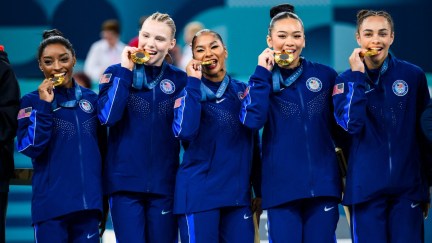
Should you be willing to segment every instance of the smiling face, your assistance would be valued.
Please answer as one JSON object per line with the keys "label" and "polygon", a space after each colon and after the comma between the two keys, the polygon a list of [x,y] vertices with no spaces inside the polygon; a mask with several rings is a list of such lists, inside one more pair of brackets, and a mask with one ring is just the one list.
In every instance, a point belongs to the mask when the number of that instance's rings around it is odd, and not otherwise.
{"label": "smiling face", "polygon": [[62,44],[58,43],[54,43],[46,46],[42,52],[41,56],[39,60],[39,66],[43,73],[46,78],[52,78],[55,76],[59,76],[64,75],[64,82],[60,85],[68,88],[72,86],[72,80],[73,68],[76,62],[76,58],[68,48]]}
{"label": "smiling face", "polygon": [[148,18],[143,24],[141,29],[139,33],[139,42],[138,47],[146,51],[150,54],[150,60],[145,65],[157,66],[161,66],[168,51],[174,47],[176,42],[173,36],[172,30],[166,23],[157,21],[152,19]]}
{"label": "smiling face", "polygon": [[359,27],[356,34],[356,38],[358,43],[362,49],[372,50],[376,50],[379,54],[369,57],[365,57],[366,65],[370,62],[377,63],[381,64],[384,61],[388,54],[389,49],[392,44],[394,40],[394,33],[392,29],[390,24],[386,18],[382,16],[372,16],[365,18]]}
{"label": "smiling face", "polygon": [[274,23],[268,36],[267,37],[267,43],[269,47],[274,49],[276,52],[280,52],[284,51],[293,54],[294,59],[292,63],[286,67],[290,68],[295,67],[299,64],[300,59],[299,58],[302,51],[305,46],[305,38],[303,26],[299,20],[292,18],[283,18],[278,20]]}
{"label": "smiling face", "polygon": [[222,81],[226,73],[226,58],[228,57],[228,53],[220,38],[212,32],[202,32],[193,39],[192,45],[193,57],[195,60],[199,60],[203,62],[208,62],[211,64],[202,66],[202,72],[204,77],[212,81]]}

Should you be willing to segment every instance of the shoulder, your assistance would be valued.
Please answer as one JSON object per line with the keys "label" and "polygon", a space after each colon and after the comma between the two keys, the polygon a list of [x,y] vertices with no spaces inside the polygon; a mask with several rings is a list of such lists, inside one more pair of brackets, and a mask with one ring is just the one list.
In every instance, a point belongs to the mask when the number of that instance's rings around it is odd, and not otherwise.
{"label": "shoulder", "polygon": [[175,77],[176,81],[180,80],[186,82],[187,80],[187,76],[186,72],[171,64],[168,64],[167,68],[170,75]]}
{"label": "shoulder", "polygon": [[244,82],[238,80],[231,77],[230,78],[230,82],[232,86],[238,89],[243,90],[247,87],[247,84]]}
{"label": "shoulder", "polygon": [[114,64],[109,66],[108,67],[104,72],[104,74],[109,73],[115,73],[121,70],[121,68],[122,68],[120,63],[116,63],[118,64]]}
{"label": "shoulder", "polygon": [[97,98],[97,94],[92,90],[81,86],[80,87],[82,91],[82,93],[84,97]]}
{"label": "shoulder", "polygon": [[167,66],[171,71],[172,72],[186,75],[186,72],[182,70],[176,66],[175,66],[172,64],[168,64],[168,66]]}
{"label": "shoulder", "polygon": [[34,101],[39,99],[39,95],[38,90],[36,90],[26,94],[22,97],[21,98],[20,102],[23,103],[32,103]]}
{"label": "shoulder", "polygon": [[425,73],[424,72],[420,67],[414,64],[404,60],[399,59],[395,57],[392,57],[393,62],[395,67],[395,70],[400,72],[405,71],[409,71],[421,74]]}
{"label": "shoulder", "polygon": [[345,77],[349,76],[353,73],[351,69],[346,69],[346,70],[341,72],[341,73],[338,74],[338,77]]}
{"label": "shoulder", "polygon": [[326,73],[332,75],[337,76],[337,72],[331,67],[327,65],[315,62],[309,61],[305,59],[304,60],[304,65],[309,69],[311,68],[321,73]]}

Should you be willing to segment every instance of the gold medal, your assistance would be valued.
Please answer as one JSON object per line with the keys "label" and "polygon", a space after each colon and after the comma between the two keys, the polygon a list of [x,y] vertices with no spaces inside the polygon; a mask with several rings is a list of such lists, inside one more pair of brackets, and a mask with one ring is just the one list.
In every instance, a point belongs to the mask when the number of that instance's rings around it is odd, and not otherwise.
{"label": "gold medal", "polygon": [[58,86],[62,84],[64,80],[64,74],[54,74],[54,77],[50,78],[50,79],[53,83],[54,86]]}
{"label": "gold medal", "polygon": [[201,62],[201,65],[210,65],[214,63],[214,61],[212,60],[207,60],[209,61],[205,61]]}
{"label": "gold medal", "polygon": [[143,50],[139,50],[139,51],[132,53],[131,56],[132,61],[137,64],[142,64],[146,62],[150,59],[150,55],[145,51]]}
{"label": "gold medal", "polygon": [[283,52],[277,53],[275,55],[275,62],[280,65],[283,66],[287,66],[291,64],[294,59],[294,57],[293,53],[289,53],[285,51],[281,51]]}
{"label": "gold medal", "polygon": [[371,56],[377,55],[378,53],[378,51],[374,49],[370,49],[372,50],[368,50],[364,52],[360,52],[360,57]]}

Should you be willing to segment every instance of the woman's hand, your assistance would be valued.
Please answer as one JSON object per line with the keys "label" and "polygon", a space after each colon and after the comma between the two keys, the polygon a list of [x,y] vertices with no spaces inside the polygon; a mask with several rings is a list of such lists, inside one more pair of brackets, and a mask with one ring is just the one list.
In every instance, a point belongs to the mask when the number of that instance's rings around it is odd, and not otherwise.
{"label": "woman's hand", "polygon": [[54,97],[54,89],[53,82],[49,79],[44,79],[42,83],[39,85],[38,90],[40,100],[43,100],[50,103],[53,101]]}
{"label": "woman's hand", "polygon": [[121,66],[128,69],[132,71],[135,65],[131,58],[131,54],[139,50],[138,48],[129,46],[126,46],[123,50],[121,56]]}
{"label": "woman's hand", "polygon": [[188,64],[186,67],[186,71],[188,76],[190,77],[194,77],[200,79],[202,78],[202,70],[201,61],[196,60],[192,59]]}
{"label": "woman's hand", "polygon": [[266,48],[258,57],[258,65],[263,67],[270,71],[273,69],[274,63],[274,51],[269,48]]}
{"label": "woman's hand", "polygon": [[349,58],[349,63],[352,71],[359,71],[363,73],[365,72],[365,66],[363,62],[363,58],[359,55],[362,51],[362,49],[360,48],[355,48]]}

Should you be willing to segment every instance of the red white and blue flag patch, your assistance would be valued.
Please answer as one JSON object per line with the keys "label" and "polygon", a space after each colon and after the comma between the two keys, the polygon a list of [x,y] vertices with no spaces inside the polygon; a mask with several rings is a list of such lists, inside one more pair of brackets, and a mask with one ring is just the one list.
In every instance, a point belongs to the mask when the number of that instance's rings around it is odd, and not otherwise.
{"label": "red white and blue flag patch", "polygon": [[20,119],[25,118],[30,116],[32,111],[32,107],[28,107],[26,108],[20,109],[18,113],[17,119],[19,120]]}
{"label": "red white and blue flag patch", "polygon": [[345,93],[344,92],[344,83],[342,83],[334,85],[332,96],[339,94]]}
{"label": "red white and blue flag patch", "polygon": [[107,74],[102,74],[99,80],[99,84],[109,83],[110,79],[112,75],[112,73],[105,73]]}

